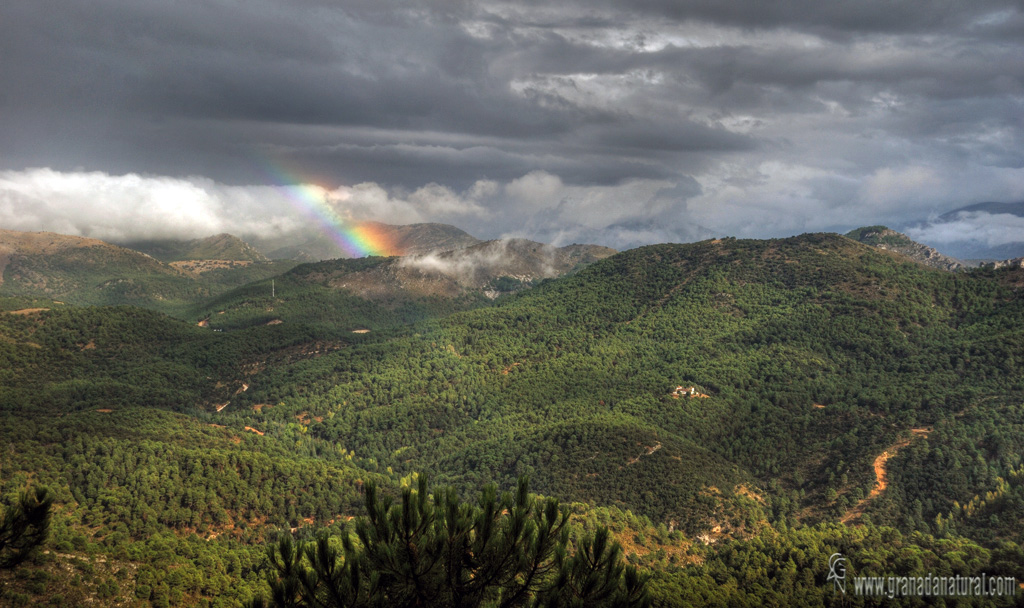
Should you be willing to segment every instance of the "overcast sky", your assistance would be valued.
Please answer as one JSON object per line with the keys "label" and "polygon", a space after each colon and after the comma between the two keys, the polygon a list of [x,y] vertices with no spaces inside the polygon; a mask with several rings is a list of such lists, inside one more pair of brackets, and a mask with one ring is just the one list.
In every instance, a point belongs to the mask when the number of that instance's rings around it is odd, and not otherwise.
{"label": "overcast sky", "polygon": [[[343,217],[402,223],[437,221],[455,224],[482,238],[517,234],[555,243],[586,241],[622,247],[649,242],[692,240],[712,235],[766,237],[883,223],[902,227],[974,202],[1024,200],[1024,11],[1021,0],[776,0],[563,0],[557,3],[441,0],[204,0],[6,0],[0,10],[0,228],[59,231],[108,238],[203,235],[227,230],[244,235],[286,234],[311,222],[281,188],[281,173],[318,186]],[[957,229],[932,232],[956,239]]]}

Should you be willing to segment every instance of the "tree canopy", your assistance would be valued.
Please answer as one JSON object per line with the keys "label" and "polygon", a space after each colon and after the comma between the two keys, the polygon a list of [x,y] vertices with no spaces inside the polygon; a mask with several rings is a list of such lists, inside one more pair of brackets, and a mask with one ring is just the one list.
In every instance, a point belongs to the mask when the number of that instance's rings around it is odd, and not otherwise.
{"label": "tree canopy", "polygon": [[353,536],[346,531],[338,540],[323,535],[313,543],[294,543],[288,535],[267,550],[273,568],[270,599],[256,599],[250,606],[353,608],[375,606],[500,607],[540,606],[636,607],[647,606],[646,581],[633,566],[621,563],[622,550],[603,527],[575,542],[575,551],[570,551],[569,512],[553,498],[541,499],[529,494],[527,478],[520,478],[516,491],[498,496],[495,485],[487,485],[476,503],[462,502],[453,488],[440,488],[429,495],[426,476],[419,476],[416,488],[404,487],[399,502],[380,494],[373,483],[366,486],[367,515],[356,522]]}

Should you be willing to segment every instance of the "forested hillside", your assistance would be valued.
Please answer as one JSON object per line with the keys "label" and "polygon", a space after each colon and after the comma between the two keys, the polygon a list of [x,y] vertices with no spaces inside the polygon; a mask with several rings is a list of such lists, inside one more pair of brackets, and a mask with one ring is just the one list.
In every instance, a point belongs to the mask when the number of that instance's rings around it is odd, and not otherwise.
{"label": "forested hillside", "polygon": [[302,265],[274,279],[249,284],[197,305],[189,314],[214,328],[233,329],[266,323],[303,322],[334,328],[377,331],[386,327],[405,325],[484,305],[493,299],[530,288],[543,280],[570,274],[615,253],[612,249],[590,245],[572,245],[560,248],[522,239],[510,239],[484,242],[453,250],[415,255],[332,260]]}
{"label": "forested hillside", "polygon": [[[274,279],[274,301],[265,282],[248,286],[196,310],[207,328],[132,308],[77,308],[24,300],[5,300],[0,318],[0,402],[4,451],[0,476],[5,498],[32,481],[56,490],[59,509],[51,555],[8,586],[19,598],[108,596],[126,605],[233,605],[264,589],[262,546],[282,532],[308,535],[361,514],[360,488],[370,479],[391,493],[419,472],[470,497],[491,480],[508,489],[524,474],[537,492],[572,504],[578,529],[609,525],[631,561],[650,574],[655,605],[840,603],[825,581],[830,553],[843,551],[860,574],[990,573],[1024,577],[1024,405],[1024,277],[1020,269],[944,273],[840,236],[815,234],[767,241],[720,240],[634,249],[493,302],[385,305],[307,281],[314,264]],[[79,578],[68,581],[47,559],[69,565]],[[347,262],[371,270],[384,259]]]}
{"label": "forested hillside", "polygon": [[140,241],[125,243],[125,247],[139,251],[165,262],[205,260],[218,260],[260,262],[267,262],[268,258],[243,240],[230,234],[223,233],[205,238],[188,240],[162,240]]}
{"label": "forested hillside", "polygon": [[[236,262],[234,257],[197,266],[167,264],[141,252],[93,239],[42,232],[34,233],[0,230],[0,296],[50,299],[76,305],[132,305],[150,308],[171,314],[180,313],[189,306],[249,282],[273,276],[294,267],[294,262],[272,262],[259,258],[255,262],[248,258]],[[248,248],[245,244],[232,237],[227,239],[207,239],[190,245],[222,246]],[[220,249],[215,252],[225,256],[231,252]]]}

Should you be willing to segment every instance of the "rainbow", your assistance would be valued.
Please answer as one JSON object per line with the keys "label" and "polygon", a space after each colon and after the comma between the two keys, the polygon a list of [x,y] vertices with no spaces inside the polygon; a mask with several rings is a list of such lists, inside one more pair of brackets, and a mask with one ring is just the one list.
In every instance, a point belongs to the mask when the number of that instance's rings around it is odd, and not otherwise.
{"label": "rainbow", "polygon": [[352,222],[344,219],[327,202],[327,189],[298,178],[277,166],[266,163],[261,163],[265,169],[264,173],[272,180],[276,189],[281,192],[291,204],[305,215],[317,222],[324,233],[347,254],[352,257],[402,255],[391,239],[379,224]]}

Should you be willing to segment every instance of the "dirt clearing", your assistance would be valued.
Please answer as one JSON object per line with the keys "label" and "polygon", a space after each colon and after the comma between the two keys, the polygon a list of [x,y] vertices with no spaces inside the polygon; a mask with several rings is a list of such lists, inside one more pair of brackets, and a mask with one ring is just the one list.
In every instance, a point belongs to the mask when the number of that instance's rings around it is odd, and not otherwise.
{"label": "dirt clearing", "polygon": [[912,437],[908,439],[903,439],[893,444],[876,457],[873,463],[873,467],[876,477],[876,484],[867,497],[861,500],[840,519],[843,524],[858,518],[863,514],[871,500],[880,495],[887,488],[886,473],[887,462],[897,455],[900,449],[909,445],[914,438],[927,436],[933,430],[929,428],[911,428]]}

